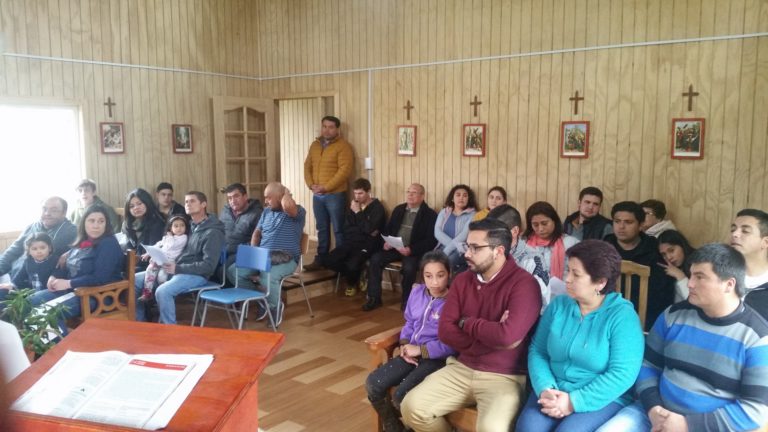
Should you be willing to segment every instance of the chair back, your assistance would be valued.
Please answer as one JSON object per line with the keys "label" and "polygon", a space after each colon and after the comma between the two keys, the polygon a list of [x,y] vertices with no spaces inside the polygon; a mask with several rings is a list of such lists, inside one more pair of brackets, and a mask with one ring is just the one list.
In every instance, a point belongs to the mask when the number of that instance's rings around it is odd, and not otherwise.
{"label": "chair back", "polygon": [[236,267],[245,268],[262,272],[268,272],[271,268],[271,262],[269,249],[254,246],[244,245],[239,245],[237,250],[236,261]]}
{"label": "chair back", "polygon": [[301,272],[301,269],[303,269],[303,256],[308,253],[309,247],[309,235],[303,231],[302,233],[300,244],[300,256],[298,265],[297,270],[293,273]]}
{"label": "chair back", "polygon": [[622,260],[621,265],[621,275],[619,283],[616,284],[616,292],[622,292],[624,299],[631,300],[632,282],[632,276],[639,276],[638,293],[638,313],[641,323],[642,328],[645,329],[645,324],[647,308],[647,300],[648,286],[650,274],[650,267],[626,260]]}
{"label": "chair back", "polygon": [[[134,250],[127,250],[126,255],[126,279],[101,286],[75,288],[75,293],[81,300],[82,317],[83,321],[96,317],[114,319],[135,320],[135,310],[136,306],[135,285],[136,254]],[[91,297],[96,300],[96,308],[91,312],[90,303]]]}

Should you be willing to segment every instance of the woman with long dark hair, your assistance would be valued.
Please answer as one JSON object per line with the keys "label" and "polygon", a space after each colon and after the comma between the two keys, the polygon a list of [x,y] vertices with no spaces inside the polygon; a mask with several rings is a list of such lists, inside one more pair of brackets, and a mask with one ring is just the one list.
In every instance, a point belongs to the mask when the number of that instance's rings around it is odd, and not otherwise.
{"label": "woman with long dark hair", "polygon": [[464,257],[465,248],[464,244],[467,237],[469,224],[475,214],[476,203],[475,194],[469,186],[462,184],[458,184],[451,189],[446,198],[443,210],[438,213],[434,229],[434,235],[438,242],[436,250],[441,250],[450,258],[451,270],[454,274],[465,270],[467,266]]}
{"label": "woman with long dark hair", "polygon": [[540,201],[531,205],[526,212],[526,229],[524,234],[529,256],[535,261],[535,268],[533,274],[540,277],[546,285],[551,277],[556,277],[563,280],[567,271],[567,263],[565,251],[580,241],[577,239],[564,233],[561,219],[552,205],[547,202]]}
{"label": "woman with long dark hair", "polygon": [[[166,223],[162,215],[157,208],[152,197],[146,190],[139,188],[133,190],[127,195],[125,205],[125,219],[123,224],[122,231],[126,238],[127,248],[132,249],[136,251],[137,256],[141,256],[147,252],[141,244],[153,245],[162,239],[165,233],[164,227]],[[149,262],[138,260],[136,271],[142,271],[146,269]]]}
{"label": "woman with long dark hair", "polygon": [[690,264],[687,260],[695,250],[684,236],[678,230],[665,230],[658,236],[659,252],[666,264],[659,263],[658,265],[664,268],[666,274],[676,279],[674,303],[687,299],[689,291],[688,285],[690,274]]}

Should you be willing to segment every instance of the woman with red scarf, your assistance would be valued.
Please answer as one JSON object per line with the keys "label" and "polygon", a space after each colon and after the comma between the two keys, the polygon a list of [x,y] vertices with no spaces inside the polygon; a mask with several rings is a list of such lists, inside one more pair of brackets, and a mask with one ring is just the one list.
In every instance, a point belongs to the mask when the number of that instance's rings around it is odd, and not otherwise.
{"label": "woman with red scarf", "polygon": [[572,246],[579,242],[579,240],[564,233],[561,220],[553,206],[547,202],[540,201],[531,205],[526,212],[526,229],[524,233],[527,249],[527,256],[535,262],[535,268],[531,273],[541,279],[546,286],[552,276],[564,280],[567,272],[567,263],[565,251]]}

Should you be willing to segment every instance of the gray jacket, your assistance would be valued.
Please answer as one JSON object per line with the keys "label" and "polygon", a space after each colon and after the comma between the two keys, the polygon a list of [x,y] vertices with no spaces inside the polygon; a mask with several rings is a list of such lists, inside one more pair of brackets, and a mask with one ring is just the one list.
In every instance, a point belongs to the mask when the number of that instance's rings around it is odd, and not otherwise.
{"label": "gray jacket", "polygon": [[220,255],[225,243],[224,224],[220,221],[212,214],[208,214],[207,218],[199,224],[191,223],[191,228],[187,243],[183,251],[176,261],[176,273],[181,274],[190,274],[202,276],[209,279],[214,272],[218,265]]}
{"label": "gray jacket", "polygon": [[27,237],[31,234],[42,232],[47,233],[53,241],[53,252],[52,257],[57,260],[61,254],[69,250],[77,235],[77,228],[70,221],[65,219],[63,222],[49,229],[44,226],[42,222],[38,221],[28,226],[9,248],[8,247],[0,257],[0,275],[10,273],[12,269],[18,270],[22,266],[26,256],[24,243]]}
{"label": "gray jacket", "polygon": [[259,200],[249,199],[247,208],[239,216],[235,217],[230,206],[226,204],[219,215],[220,220],[224,225],[226,240],[228,259],[228,265],[234,262],[237,249],[239,244],[250,244],[251,237],[257,225],[263,211],[263,208]]}

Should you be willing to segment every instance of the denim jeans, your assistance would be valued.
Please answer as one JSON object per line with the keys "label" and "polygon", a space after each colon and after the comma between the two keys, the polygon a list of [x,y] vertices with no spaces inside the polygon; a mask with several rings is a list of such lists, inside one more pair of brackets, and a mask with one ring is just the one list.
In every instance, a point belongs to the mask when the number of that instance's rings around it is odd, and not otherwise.
{"label": "denim jeans", "polygon": [[[60,303],[66,307],[63,318],[59,323],[59,328],[63,335],[67,334],[66,320],[70,318],[81,316],[82,313],[80,297],[73,295],[74,296]],[[54,291],[56,292],[46,289],[35,292],[30,298],[31,305],[34,307],[39,306],[52,300],[72,292],[73,290]],[[90,305],[91,309],[97,308],[96,299],[92,298],[90,300]]]}
{"label": "denim jeans", "polygon": [[[208,283],[208,279],[198,275],[186,274],[175,274],[166,282],[158,286],[155,292],[155,296],[160,314],[160,323],[172,324],[176,324],[176,317],[175,298],[176,296],[187,292],[194,288],[202,286]],[[141,296],[145,277],[145,272],[136,273],[135,280],[135,290],[137,299]],[[146,309],[140,305],[137,305],[136,312],[136,317],[137,321],[147,321]]]}
{"label": "denim jeans", "polygon": [[[621,405],[615,402],[611,403],[599,410],[590,412],[575,412],[561,419],[551,417],[541,412],[538,402],[538,396],[532,392],[521,412],[516,426],[516,430],[525,431],[539,431],[543,432],[554,431],[559,431],[590,432],[594,431],[621,409]],[[625,429],[612,429],[615,431],[622,431]]]}
{"label": "denim jeans", "polygon": [[[280,299],[280,282],[284,277],[293,273],[297,266],[297,261],[289,261],[287,263],[272,265],[269,272],[262,272],[260,275],[260,281],[262,286],[266,288],[268,281],[270,289],[267,299],[271,311],[275,312]],[[237,286],[242,288],[263,290],[252,282],[251,276],[260,273],[250,269],[242,268],[236,269],[235,263],[227,269],[227,277],[231,280],[236,280],[235,276],[237,273]]]}
{"label": "denim jeans", "polygon": [[614,431],[631,432],[647,432],[651,430],[652,425],[646,411],[639,400],[623,408],[619,411],[599,428],[596,432],[610,432]]}
{"label": "denim jeans", "polygon": [[338,193],[330,193],[322,195],[313,194],[313,210],[315,217],[318,240],[317,255],[324,255],[328,253],[330,249],[330,225],[334,226],[333,227],[336,247],[343,244],[343,227],[346,198],[346,192],[340,192]]}

